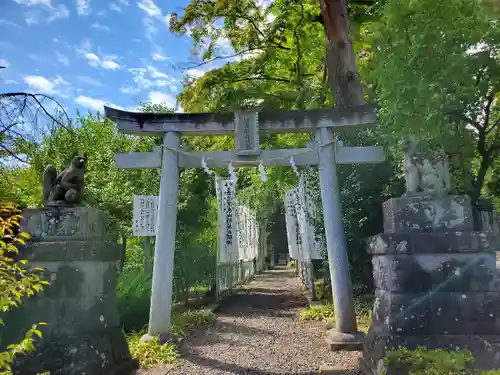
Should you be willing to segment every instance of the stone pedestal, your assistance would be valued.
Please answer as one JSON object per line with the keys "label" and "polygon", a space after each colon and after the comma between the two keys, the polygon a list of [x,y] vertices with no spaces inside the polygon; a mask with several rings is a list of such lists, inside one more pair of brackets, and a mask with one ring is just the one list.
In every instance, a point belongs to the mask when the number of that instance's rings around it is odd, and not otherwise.
{"label": "stone pedestal", "polygon": [[20,307],[5,317],[5,325],[1,330],[2,345],[13,342],[19,342],[26,331],[33,323],[44,322],[48,325],[41,327],[43,338],[36,343],[37,351],[20,359],[14,370],[14,374],[31,375],[47,371],[54,375],[90,375],[129,374],[138,364],[132,359],[120,325],[115,292],[117,270],[116,265],[121,256],[118,245],[107,243],[104,236],[108,216],[102,211],[83,207],[30,209],[23,212],[22,230],[31,234],[32,242],[22,252],[22,258],[28,259],[30,265],[45,269],[45,277],[51,283],[41,294],[27,301]]}
{"label": "stone pedestal", "polygon": [[373,311],[373,320],[364,344],[362,364],[365,374],[380,374],[383,369],[383,359],[388,348],[402,346],[413,349],[420,345],[429,348],[444,348],[452,350],[467,348],[473,353],[477,368],[500,368],[500,284],[495,265],[496,236],[491,233],[473,231],[473,216],[469,198],[461,196],[431,197],[396,197],[384,203],[384,232],[369,239],[368,251],[374,256],[372,260],[376,295]]}

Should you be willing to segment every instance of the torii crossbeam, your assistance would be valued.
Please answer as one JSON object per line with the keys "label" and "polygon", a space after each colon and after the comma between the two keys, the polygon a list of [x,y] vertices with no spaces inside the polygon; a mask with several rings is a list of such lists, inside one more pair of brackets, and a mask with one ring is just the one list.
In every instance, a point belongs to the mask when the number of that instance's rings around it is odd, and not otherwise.
{"label": "torii crossbeam", "polygon": [[[115,121],[119,131],[140,136],[163,136],[163,146],[146,153],[123,153],[115,155],[118,168],[161,168],[160,192],[152,291],[148,333],[152,336],[166,332],[170,326],[170,315],[172,304],[172,285],[178,194],[179,168],[201,167],[201,160],[205,160],[207,166],[211,168],[226,167],[231,164],[235,167],[255,166],[261,163],[268,166],[289,165],[292,155],[296,165],[318,165],[319,169],[328,257],[336,317],[336,340],[349,346],[350,341],[359,347],[351,281],[348,268],[347,247],[342,221],[336,164],[380,163],[384,161],[384,153],[380,147],[342,147],[334,141],[333,132],[371,126],[377,121],[376,106],[367,105],[349,109],[323,109],[307,111],[297,111],[281,110],[265,112],[243,111],[225,114],[207,113],[185,113],[163,114],[129,112],[105,107],[105,116]],[[189,152],[180,148],[180,136],[224,135],[231,134],[236,136],[237,151]],[[259,133],[282,133],[286,132],[307,132],[315,134],[315,143],[302,149],[260,150]]]}

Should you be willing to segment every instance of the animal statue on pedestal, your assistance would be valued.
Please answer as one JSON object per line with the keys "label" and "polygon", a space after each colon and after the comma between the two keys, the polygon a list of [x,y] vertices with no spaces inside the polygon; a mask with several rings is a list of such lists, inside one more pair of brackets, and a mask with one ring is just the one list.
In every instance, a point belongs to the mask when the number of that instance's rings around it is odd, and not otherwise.
{"label": "animal statue on pedestal", "polygon": [[403,142],[404,159],[403,164],[406,186],[406,191],[405,195],[409,196],[423,194],[445,194],[449,192],[451,188],[451,181],[447,156],[442,150],[426,153],[421,151],[418,146],[418,141],[413,137],[407,137]]}
{"label": "animal statue on pedestal", "polygon": [[72,160],[70,166],[68,167],[58,174],[55,165],[48,165],[45,170],[43,176],[43,199],[45,205],[74,205],[81,204],[83,200],[84,180],[84,175],[87,156],[75,156]]}

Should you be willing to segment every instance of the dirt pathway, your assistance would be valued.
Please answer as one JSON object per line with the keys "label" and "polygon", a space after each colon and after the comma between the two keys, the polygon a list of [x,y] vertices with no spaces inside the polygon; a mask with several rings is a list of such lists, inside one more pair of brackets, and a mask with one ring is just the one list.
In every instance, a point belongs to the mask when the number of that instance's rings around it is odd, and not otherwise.
{"label": "dirt pathway", "polygon": [[298,311],[305,306],[305,300],[301,292],[300,281],[294,276],[292,271],[281,269],[267,272],[257,276],[255,280],[245,286],[243,291],[225,301],[217,312],[217,322],[212,326],[197,330],[189,334],[181,350],[184,357],[172,368],[159,368],[143,373],[149,375],[213,375],[246,374],[273,375],[296,375],[317,374],[321,364],[329,364],[356,367],[360,352],[329,352],[324,340],[325,328],[322,322],[300,322],[297,315]]}

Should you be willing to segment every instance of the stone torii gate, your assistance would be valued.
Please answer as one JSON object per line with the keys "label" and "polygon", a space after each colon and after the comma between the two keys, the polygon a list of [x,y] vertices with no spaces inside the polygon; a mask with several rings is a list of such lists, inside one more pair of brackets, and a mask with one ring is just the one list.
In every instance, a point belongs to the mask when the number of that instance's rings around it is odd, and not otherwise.
{"label": "stone torii gate", "polygon": [[[370,126],[375,123],[377,118],[374,106],[366,105],[361,107],[348,109],[322,109],[306,111],[279,110],[266,112],[244,111],[224,114],[208,113],[185,113],[161,114],[129,112],[105,107],[105,116],[115,121],[119,131],[140,136],[163,136],[163,147],[155,147],[152,152],[120,153],[116,155],[117,168],[161,168],[158,219],[148,334],[152,336],[167,332],[171,324],[173,269],[178,198],[179,168],[200,168],[202,159],[209,168],[226,168],[231,164],[236,167],[289,165],[292,156],[296,165],[319,165],[319,171],[327,249],[335,311],[336,330],[330,334],[329,340],[333,347],[344,348],[354,347],[359,348],[361,334],[357,330],[351,283],[348,267],[347,247],[342,220],[336,164],[378,163],[386,160],[380,147],[343,147],[335,142],[333,132]],[[259,133],[283,133],[288,132],[315,133],[315,146],[300,149],[260,150]],[[180,136],[224,135],[236,134],[236,151],[188,152],[180,148]]]}

